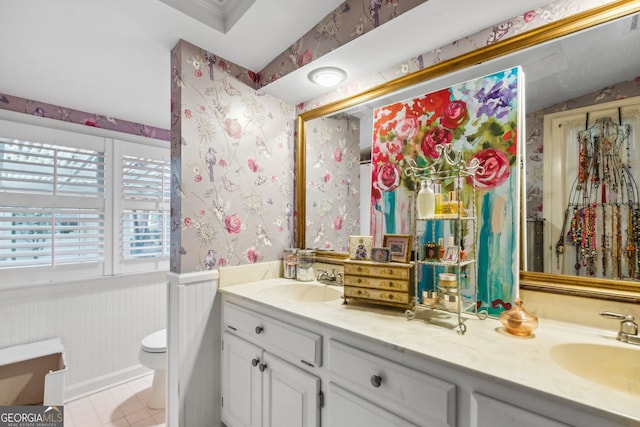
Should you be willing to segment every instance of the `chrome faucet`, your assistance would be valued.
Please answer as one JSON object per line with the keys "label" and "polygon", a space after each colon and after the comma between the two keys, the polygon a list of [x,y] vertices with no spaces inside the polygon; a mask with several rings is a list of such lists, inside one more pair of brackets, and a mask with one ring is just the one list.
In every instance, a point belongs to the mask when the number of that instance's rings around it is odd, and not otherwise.
{"label": "chrome faucet", "polygon": [[600,313],[600,315],[606,318],[621,320],[620,329],[618,333],[617,339],[620,341],[632,344],[640,345],[640,335],[638,335],[638,326],[633,315],[629,314],[626,315],[612,312],[605,311]]}
{"label": "chrome faucet", "polygon": [[317,269],[318,273],[317,278],[318,281],[323,281],[336,282],[336,284],[341,285],[342,285],[342,273],[336,273],[335,269],[333,269],[331,274],[330,274],[325,270],[321,269]]}

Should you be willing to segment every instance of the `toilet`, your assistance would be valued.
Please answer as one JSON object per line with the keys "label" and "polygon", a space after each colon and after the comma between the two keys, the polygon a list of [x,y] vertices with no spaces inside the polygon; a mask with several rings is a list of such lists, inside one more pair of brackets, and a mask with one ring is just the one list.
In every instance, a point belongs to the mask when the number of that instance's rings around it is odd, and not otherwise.
{"label": "toilet", "polygon": [[139,355],[139,360],[142,365],[153,370],[154,374],[149,399],[147,406],[154,409],[164,408],[166,400],[167,353],[166,352],[166,329],[162,329],[148,335],[142,339]]}

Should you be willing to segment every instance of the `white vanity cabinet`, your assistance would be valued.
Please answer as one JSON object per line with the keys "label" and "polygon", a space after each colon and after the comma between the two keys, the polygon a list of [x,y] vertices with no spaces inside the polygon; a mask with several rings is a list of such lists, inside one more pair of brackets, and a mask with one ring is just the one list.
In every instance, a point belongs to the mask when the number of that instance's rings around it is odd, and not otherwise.
{"label": "white vanity cabinet", "polygon": [[[320,363],[321,349],[321,337],[317,335],[269,317],[256,314],[228,302],[223,309],[223,322],[225,329],[223,334],[222,353],[222,419],[228,427],[316,427],[320,425],[320,378],[298,367],[294,363],[312,367]],[[279,355],[295,362],[284,361]],[[252,343],[240,336],[251,338]]]}
{"label": "white vanity cabinet", "polygon": [[[223,290],[222,418],[227,427],[271,426],[374,427],[394,426],[447,427],[504,427],[516,425],[530,427],[591,426],[636,426],[636,421],[593,406],[588,406],[537,389],[514,379],[524,371],[497,377],[475,369],[469,365],[493,357],[478,347],[470,348],[481,328],[469,337],[425,325],[419,326],[391,310],[370,312],[341,304],[339,300],[325,304],[296,306],[289,302],[263,302],[259,297]],[[386,337],[391,328],[400,335],[417,336],[428,346],[438,346],[442,340],[454,340],[460,351],[469,353],[469,364],[457,363],[436,354],[427,355],[414,347],[391,344]]]}

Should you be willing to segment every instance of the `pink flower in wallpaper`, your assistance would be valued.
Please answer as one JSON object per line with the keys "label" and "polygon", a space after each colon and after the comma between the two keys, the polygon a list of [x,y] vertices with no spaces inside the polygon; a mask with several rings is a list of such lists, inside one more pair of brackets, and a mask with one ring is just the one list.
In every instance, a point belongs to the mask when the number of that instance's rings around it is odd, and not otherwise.
{"label": "pink flower in wallpaper", "polygon": [[313,60],[313,56],[312,52],[308,49],[301,53],[298,57],[296,62],[299,68],[300,67],[301,67],[308,64]]}
{"label": "pink flower in wallpaper", "polygon": [[250,247],[246,252],[246,258],[249,263],[254,263],[258,262],[259,258],[259,254],[255,247]]}
{"label": "pink flower in wallpaper", "polygon": [[247,161],[247,166],[250,171],[255,173],[256,172],[258,171],[259,167],[257,162],[255,158],[248,158]]}
{"label": "pink flower in wallpaper", "polygon": [[242,225],[242,221],[237,214],[232,214],[224,218],[224,226],[228,233],[232,234],[236,234],[240,233]]}
{"label": "pink flower in wallpaper", "polygon": [[343,223],[343,218],[339,216],[338,216],[334,218],[333,225],[333,229],[337,231],[339,231],[342,229]]}
{"label": "pink flower in wallpaper", "polygon": [[342,161],[343,155],[343,150],[339,148],[335,148],[333,152],[333,157],[334,161],[338,163]]}
{"label": "pink flower in wallpaper", "polygon": [[223,124],[224,122],[224,129],[228,136],[234,139],[240,139],[242,136],[242,127],[238,120],[234,118],[225,118]]}

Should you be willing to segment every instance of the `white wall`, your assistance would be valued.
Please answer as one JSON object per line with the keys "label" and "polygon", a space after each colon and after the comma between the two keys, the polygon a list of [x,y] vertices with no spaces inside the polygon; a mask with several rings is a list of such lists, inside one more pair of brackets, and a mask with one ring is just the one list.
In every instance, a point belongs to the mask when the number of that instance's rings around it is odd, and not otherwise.
{"label": "white wall", "polygon": [[141,339],[149,333],[166,327],[167,311],[167,272],[149,273],[78,281],[20,288],[0,289],[0,348],[57,337],[61,338],[66,351],[67,367],[65,401],[98,389],[149,371],[138,363],[138,354]]}

